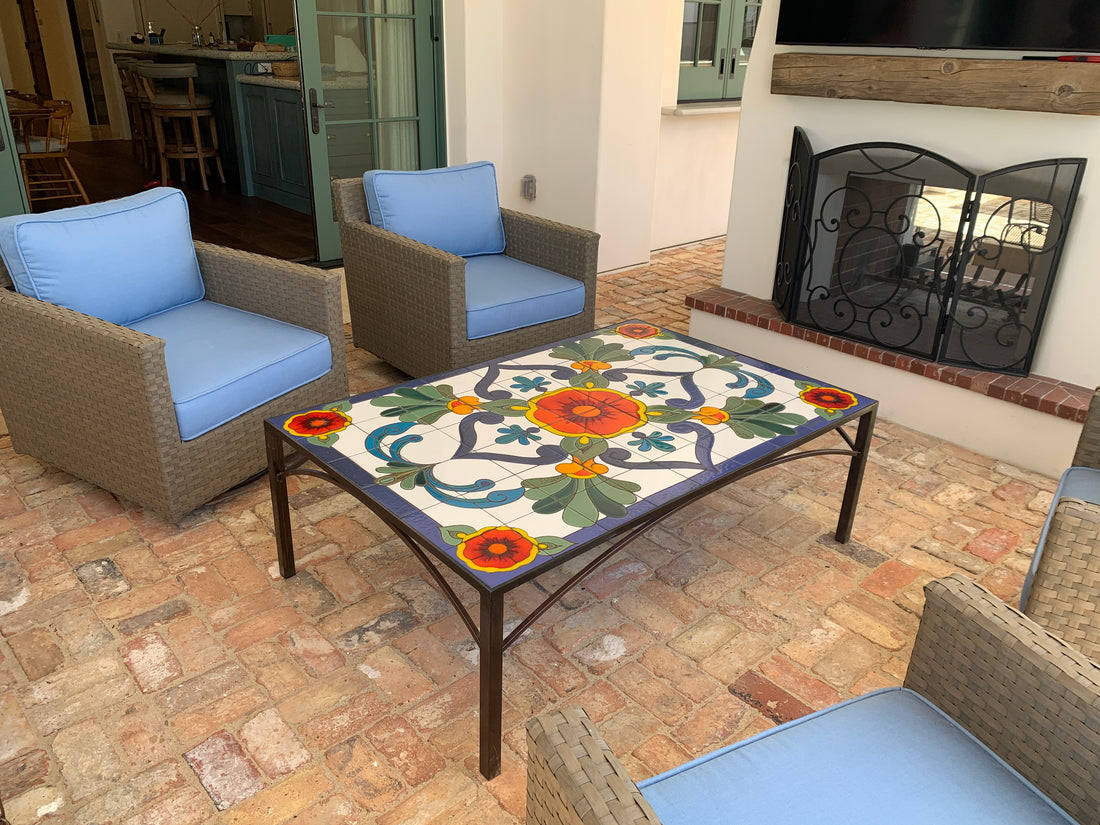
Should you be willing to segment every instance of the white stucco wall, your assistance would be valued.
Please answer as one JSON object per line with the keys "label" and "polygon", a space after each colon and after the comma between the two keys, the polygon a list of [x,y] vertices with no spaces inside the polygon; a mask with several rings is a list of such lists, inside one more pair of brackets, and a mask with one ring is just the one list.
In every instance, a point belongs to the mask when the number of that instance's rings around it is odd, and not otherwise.
{"label": "white stucco wall", "polygon": [[[502,205],[601,232],[600,271],[646,262],[651,250],[722,234],[727,222],[737,120],[736,113],[696,118],[661,117],[661,107],[674,106],[683,0],[563,0],[553,3],[530,0],[450,0],[444,5],[446,79],[449,164],[487,158],[496,164]],[[520,178],[526,174],[535,174],[538,194],[533,202],[520,197]]]}
{"label": "white stucco wall", "polygon": [[[1094,307],[1100,299],[1100,280],[1094,276],[1100,255],[1100,234],[1093,229],[1100,221],[1100,118],[1094,117],[868,101],[824,99],[769,94],[777,6],[764,4],[745,87],[734,175],[722,285],[760,297],[770,297],[777,250],[791,136],[796,124],[806,130],[816,152],[861,140],[898,141],[929,148],[980,172],[1047,157],[1087,157],[1089,161],[1032,372],[1090,387],[1100,384],[1100,359],[1094,357],[1100,343],[1100,326],[1094,321]],[[882,416],[1055,476],[1068,464],[1079,427],[1047,415],[1021,413],[974,393],[933,386],[936,382],[908,376],[896,370],[869,369],[852,357],[775,335],[760,335],[741,329],[743,325],[695,312],[691,324],[692,333],[800,371],[824,370],[820,376],[880,399]]]}

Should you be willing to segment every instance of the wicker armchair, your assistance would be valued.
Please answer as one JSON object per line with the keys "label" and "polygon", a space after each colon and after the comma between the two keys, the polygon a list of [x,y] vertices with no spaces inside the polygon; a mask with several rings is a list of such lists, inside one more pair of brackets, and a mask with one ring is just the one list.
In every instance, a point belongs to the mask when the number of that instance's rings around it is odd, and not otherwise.
{"label": "wicker armchair", "polygon": [[194,243],[207,299],[323,333],[332,341],[332,368],[327,374],[189,441],[181,441],[166,371],[163,339],[13,292],[8,272],[0,264],[0,350],[5,354],[0,370],[0,405],[16,451],[33,456],[124,497],[174,521],[265,468],[266,458],[262,422],[266,417],[348,395],[339,274],[198,242]]}
{"label": "wicker armchair", "polygon": [[1091,401],[1071,466],[1062,475],[1037,545],[1021,596],[1021,610],[1044,627],[1100,662],[1100,611],[1096,608],[1100,599],[1100,389]]}
{"label": "wicker armchair", "polygon": [[[1100,824],[1100,666],[973,582],[957,574],[926,586],[926,603],[904,685],[940,708],[1082,825]],[[528,722],[527,825],[641,823],[660,823],[656,813],[582,710],[566,709]],[[828,766],[845,804],[860,795],[861,776],[851,775],[845,762]],[[779,776],[775,784],[760,781],[747,794],[771,795],[781,800],[810,776]],[[884,810],[874,819],[845,819],[841,810],[821,810],[819,821],[916,821],[911,810]],[[801,719],[753,739],[748,748],[757,747],[768,734],[792,748]],[[967,795],[965,765],[952,763],[946,768],[950,783]],[[725,821],[738,821],[736,803]],[[896,770],[909,770],[908,753]],[[920,793],[935,794],[936,788],[920,788]],[[908,740],[898,743],[902,751],[911,744]],[[711,783],[723,782],[711,772]]]}
{"label": "wicker armchair", "polygon": [[599,236],[595,233],[502,208],[507,256],[556,272],[585,283],[584,310],[577,315],[472,340],[468,338],[465,298],[465,259],[371,225],[361,178],[334,180],[332,186],[342,248],[354,343],[415,378],[435,374],[591,331],[595,328],[596,269]]}

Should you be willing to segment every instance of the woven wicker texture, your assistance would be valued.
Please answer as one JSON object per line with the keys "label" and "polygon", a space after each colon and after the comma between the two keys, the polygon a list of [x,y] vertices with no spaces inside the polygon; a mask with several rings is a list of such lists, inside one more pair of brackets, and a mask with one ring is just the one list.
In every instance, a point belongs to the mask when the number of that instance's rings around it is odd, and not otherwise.
{"label": "woven wicker texture", "polygon": [[526,823],[530,825],[610,825],[614,823],[659,823],[657,816],[582,709],[566,708],[529,721],[527,725],[528,759]]}
{"label": "woven wicker texture", "polygon": [[1100,388],[1097,389],[1091,400],[1072,462],[1072,466],[1082,466],[1100,470]]}
{"label": "woven wicker texture", "polygon": [[906,686],[925,696],[961,724],[1083,825],[1100,825],[1100,666],[975,583],[957,574],[925,586],[926,602],[905,681]]}
{"label": "woven wicker texture", "polygon": [[[1100,667],[974,582],[956,574],[925,586],[926,602],[905,684],[952,716],[1084,825],[1100,825]],[[581,823],[588,825],[658,821],[583,711],[573,709],[547,714],[528,722],[528,824]],[[782,787],[763,787],[760,793],[782,793]]]}
{"label": "woven wicker texture", "polygon": [[1065,496],[1057,501],[1024,612],[1037,623],[1076,647],[1095,660],[1100,661],[1100,505]]}
{"label": "woven wicker texture", "polygon": [[370,225],[361,178],[334,180],[332,186],[345,267],[345,278],[355,345],[370,352],[412,376],[419,377],[466,366],[594,330],[598,237],[597,233],[502,209],[507,255],[585,282],[586,296],[583,312],[571,317],[474,340],[467,339],[465,300],[465,259]]}
{"label": "woven wicker texture", "polygon": [[266,467],[262,419],[286,411],[345,397],[348,393],[339,274],[202,243],[195,244],[208,299],[310,328],[330,337],[333,369],[323,377],[267,403],[188,443],[180,440],[164,361],[163,340],[6,290],[0,291],[0,339],[6,359],[0,374],[0,403],[16,452],[32,455],[175,521],[207,501]]}

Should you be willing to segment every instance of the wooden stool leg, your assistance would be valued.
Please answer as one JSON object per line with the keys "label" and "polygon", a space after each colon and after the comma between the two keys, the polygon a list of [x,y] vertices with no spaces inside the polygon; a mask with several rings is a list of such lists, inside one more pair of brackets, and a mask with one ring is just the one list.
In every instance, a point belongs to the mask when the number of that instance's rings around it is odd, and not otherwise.
{"label": "wooden stool leg", "polygon": [[190,118],[193,139],[195,148],[195,152],[199,168],[201,183],[204,191],[208,191],[209,187],[207,179],[207,172],[206,161],[203,150],[203,144],[200,126],[198,116],[196,112],[192,111]]}
{"label": "wooden stool leg", "polygon": [[153,123],[157,147],[157,155],[159,159],[160,179],[160,183],[163,187],[168,185],[168,170],[166,137],[164,131],[164,126],[163,119],[156,113],[151,114]]}
{"label": "wooden stool leg", "polygon": [[214,158],[216,167],[220,181],[224,184],[226,180],[220,156],[220,149],[217,133],[216,118],[212,113],[209,118],[209,125],[211,136],[211,144],[214,150]]}
{"label": "wooden stool leg", "polygon": [[175,149],[180,171],[180,179],[181,183],[186,183],[186,169],[184,155],[184,148],[182,132],[179,118],[173,116],[172,121],[173,132],[175,140]]}

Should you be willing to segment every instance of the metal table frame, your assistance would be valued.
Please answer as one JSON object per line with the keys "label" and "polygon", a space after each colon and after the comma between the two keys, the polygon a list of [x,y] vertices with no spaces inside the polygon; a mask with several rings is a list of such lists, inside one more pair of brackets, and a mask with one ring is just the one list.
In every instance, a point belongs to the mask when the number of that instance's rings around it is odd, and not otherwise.
{"label": "metal table frame", "polygon": [[[381,518],[418,558],[463,621],[480,650],[480,771],[487,780],[499,776],[501,759],[503,684],[503,653],[551,606],[584,580],[591,573],[643,533],[677,511],[717,489],[768,467],[811,456],[838,455],[851,458],[835,536],[841,544],[849,540],[873,433],[878,403],[873,403],[797,441],[783,445],[775,451],[622,524],[615,532],[613,544],[603,549],[577,573],[550,594],[505,637],[504,632],[504,595],[513,589],[608,540],[604,538],[583,544],[525,575],[491,588],[475,576],[461,576],[477,590],[480,599],[479,622],[475,622],[435,562],[434,548],[361,489],[327,467],[279,428],[264,422],[279,569],[285,579],[296,574],[286,479],[295,474],[325,479],[350,494]],[[805,445],[834,430],[845,441],[846,447],[798,450]],[[284,448],[289,444],[297,454],[288,462]],[[842,427],[856,423],[854,438]],[[306,460],[314,462],[316,466],[304,466]]]}

